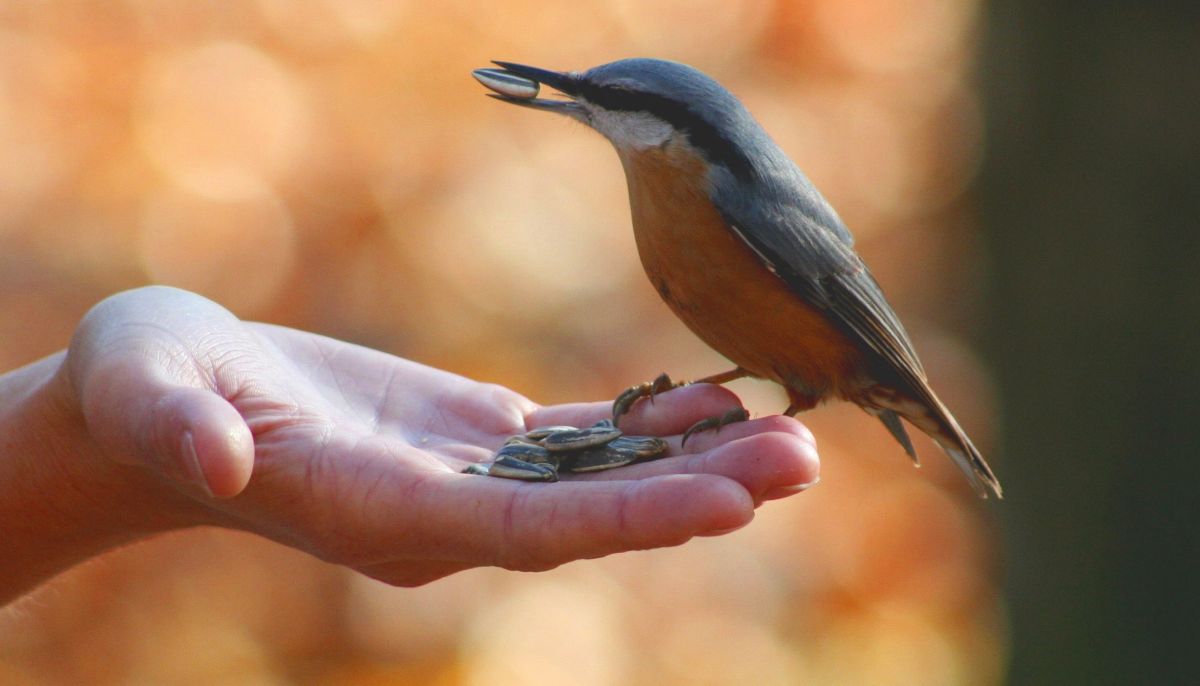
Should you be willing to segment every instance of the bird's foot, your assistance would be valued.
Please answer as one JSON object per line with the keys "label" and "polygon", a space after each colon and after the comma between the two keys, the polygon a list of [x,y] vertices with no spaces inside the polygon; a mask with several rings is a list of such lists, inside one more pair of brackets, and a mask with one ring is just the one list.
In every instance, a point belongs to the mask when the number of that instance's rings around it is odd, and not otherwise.
{"label": "bird's foot", "polygon": [[674,382],[666,373],[662,373],[652,381],[629,387],[618,396],[613,404],[613,422],[614,426],[618,425],[620,418],[628,412],[635,402],[642,398],[649,398],[652,402],[655,395],[679,387],[687,385],[691,382]]}
{"label": "bird's foot", "polygon": [[725,425],[749,420],[749,413],[746,409],[739,407],[732,409],[717,417],[711,417],[697,422],[687,429],[683,435],[681,441],[681,447],[686,445],[687,440],[694,434],[701,431],[712,430],[718,430]]}

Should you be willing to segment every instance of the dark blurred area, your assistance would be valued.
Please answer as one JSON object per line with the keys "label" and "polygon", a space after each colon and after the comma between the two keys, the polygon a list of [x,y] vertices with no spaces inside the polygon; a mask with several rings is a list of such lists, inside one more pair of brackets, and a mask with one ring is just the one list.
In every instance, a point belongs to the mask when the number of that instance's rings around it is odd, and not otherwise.
{"label": "dark blurred area", "polygon": [[1008,498],[1001,509],[1008,566],[1006,593],[1012,626],[1011,681],[1017,684],[1179,684],[1200,682],[1193,647],[1199,624],[1197,495],[1200,409],[1200,176],[1200,4],[1183,2],[1018,2],[995,3],[987,15],[988,30],[979,71],[988,122],[988,152],[978,187],[991,270],[986,344],[1005,408],[1001,436]]}
{"label": "dark blurred area", "polygon": [[[672,317],[643,277],[633,244],[620,165],[606,142],[579,126],[492,103],[468,74],[496,58],[567,70],[643,54],[696,65],[732,89],[837,207],[916,342],[934,384],[1001,476],[1007,500],[980,502],[930,441],[918,440],[924,466],[917,471],[874,419],[841,404],[806,413],[824,464],[818,489],[762,508],[753,525],[729,536],[527,574],[475,569],[418,589],[395,589],[244,534],[202,529],[158,537],[78,567],[0,616],[0,684],[814,684],[1185,683],[1195,608],[1191,487],[1200,321],[1196,66],[1200,45],[1195,8],[1106,3],[981,5],[977,0],[822,0],[509,2],[337,0],[188,3],[80,1],[0,4],[0,371],[61,350],[82,313],[109,293],[154,282],[202,292],[242,316],[316,331],[519,390],[540,403],[607,398],[662,371],[690,379],[727,366]],[[732,385],[755,414],[777,413],[787,401],[774,386],[745,380]]]}

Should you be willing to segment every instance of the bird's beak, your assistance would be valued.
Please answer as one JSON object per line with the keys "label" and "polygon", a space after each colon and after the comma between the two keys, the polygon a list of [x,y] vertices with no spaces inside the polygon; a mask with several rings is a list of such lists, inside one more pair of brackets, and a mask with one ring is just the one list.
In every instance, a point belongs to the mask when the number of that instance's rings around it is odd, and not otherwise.
{"label": "bird's beak", "polygon": [[[573,99],[578,94],[578,78],[570,73],[552,71],[508,62],[494,61],[501,69],[477,69],[471,74],[482,84],[495,92],[487,95],[506,102],[530,108],[555,112],[583,120],[585,112],[582,106]],[[541,85],[548,86],[572,99],[536,98]]]}

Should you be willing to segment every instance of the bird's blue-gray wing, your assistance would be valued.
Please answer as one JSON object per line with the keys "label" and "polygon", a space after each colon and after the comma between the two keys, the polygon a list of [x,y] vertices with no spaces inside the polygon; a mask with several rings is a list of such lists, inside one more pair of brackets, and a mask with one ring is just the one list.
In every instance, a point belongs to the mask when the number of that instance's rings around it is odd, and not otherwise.
{"label": "bird's blue-gray wing", "polygon": [[733,191],[713,198],[725,220],[779,278],[796,294],[810,304],[823,310],[881,363],[915,391],[926,386],[926,376],[906,332],[875,280],[853,249],[849,232],[828,203],[809,185],[775,191],[769,201]]}
{"label": "bird's blue-gray wing", "polygon": [[[985,461],[929,386],[927,378],[904,329],[870,272],[853,250],[844,225],[818,195],[804,198],[805,203],[770,202],[756,207],[745,200],[753,195],[717,196],[715,201],[728,225],[794,293],[813,306],[823,310],[869,355],[869,364],[876,381],[919,403],[940,428],[939,432],[953,442],[941,444],[982,494],[985,483],[997,496],[1001,493],[998,481]],[[878,407],[872,410],[915,460],[915,452],[893,408]],[[812,209],[814,201],[825,205],[826,211]]]}

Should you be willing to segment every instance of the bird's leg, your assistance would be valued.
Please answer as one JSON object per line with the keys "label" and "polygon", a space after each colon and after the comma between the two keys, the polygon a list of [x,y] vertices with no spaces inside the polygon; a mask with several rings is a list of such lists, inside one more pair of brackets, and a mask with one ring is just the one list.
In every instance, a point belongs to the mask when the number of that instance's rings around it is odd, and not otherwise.
{"label": "bird's leg", "polygon": [[617,426],[621,417],[626,414],[635,402],[642,398],[649,398],[652,402],[655,395],[687,384],[687,382],[675,383],[666,373],[662,373],[652,381],[629,387],[617,396],[613,404],[613,425]]}
{"label": "bird's leg", "polygon": [[789,399],[789,405],[783,413],[790,417],[794,417],[797,413],[811,409],[816,406],[819,399],[816,397],[802,393],[792,388],[786,388]]}
{"label": "bird's leg", "polygon": [[681,441],[681,447],[685,446],[687,441],[691,435],[698,432],[712,429],[719,430],[722,426],[733,423],[745,421],[749,420],[749,413],[745,408],[738,407],[729,410],[720,416],[708,418],[697,422],[687,429],[683,435]]}
{"label": "bird's leg", "polygon": [[[675,388],[698,383],[724,384],[750,375],[750,372],[740,367],[728,371],[708,376],[694,381],[674,382],[666,373],[660,374],[657,378],[650,382],[632,386],[621,393],[613,403],[613,419],[614,425],[619,421],[620,417],[627,413],[636,401],[642,398],[649,398],[652,402],[655,395]],[[733,410],[725,415],[732,414]],[[712,418],[716,420],[721,418]]]}
{"label": "bird's leg", "polygon": [[745,369],[740,367],[735,367],[734,369],[724,372],[701,378],[689,383],[707,383],[721,385],[739,379],[744,378],[752,374]]}
{"label": "bird's leg", "polygon": [[[720,416],[712,417],[697,422],[687,429],[681,438],[681,447],[685,445],[689,437],[697,432],[712,429],[719,430],[721,426],[732,423],[749,420],[749,413],[743,408],[737,407],[729,410]],[[692,383],[710,383],[718,385],[749,376],[750,372],[739,366],[731,370],[699,379]]]}
{"label": "bird's leg", "polygon": [[[687,439],[696,432],[712,429],[718,429],[727,424],[749,420],[749,414],[744,408],[734,408],[722,415],[699,421],[690,427],[683,435],[681,442],[681,446],[686,444]],[[784,414],[788,416],[793,416],[799,412],[813,408],[818,403],[818,398],[800,392],[791,388],[786,388],[790,402]],[[731,371],[709,377],[700,381],[720,383],[750,375],[744,370],[738,368]]]}
{"label": "bird's leg", "polygon": [[[685,445],[688,438],[695,433],[706,430],[719,428],[727,424],[749,420],[749,414],[744,408],[735,408],[728,411],[723,415],[702,420],[691,426],[683,435],[681,442],[681,446]],[[788,392],[790,404],[783,413],[788,416],[793,416],[799,412],[809,410],[817,404],[818,399],[788,388]],[[700,380],[708,382],[721,383],[748,375],[743,369],[740,368]],[[720,379],[714,382],[709,379]]]}

